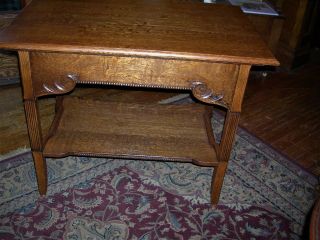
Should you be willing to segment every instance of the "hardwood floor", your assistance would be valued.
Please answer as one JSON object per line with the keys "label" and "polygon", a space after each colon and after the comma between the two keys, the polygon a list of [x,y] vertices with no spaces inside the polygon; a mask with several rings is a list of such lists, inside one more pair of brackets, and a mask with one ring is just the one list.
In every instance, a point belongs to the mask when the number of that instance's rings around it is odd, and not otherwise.
{"label": "hardwood floor", "polygon": [[[320,83],[319,79],[320,73],[320,66],[319,62],[313,62],[291,73],[283,73],[279,72],[270,74],[266,78],[257,77],[254,73],[250,79],[246,91],[240,123],[240,125],[261,139],[291,158],[296,162],[315,174],[320,176]],[[0,129],[1,133],[0,150],[0,155],[22,147],[28,147],[28,140],[21,97],[21,90],[19,84],[0,88]],[[147,92],[137,91],[125,91],[118,89],[103,89],[103,91],[93,88],[76,90],[73,95],[90,96],[94,96],[100,99],[120,101],[133,101],[142,102],[146,101],[155,102],[176,95],[176,92],[161,92],[151,91]],[[48,129],[53,115],[53,99],[42,99],[39,105],[41,110],[42,124],[44,129]]]}
{"label": "hardwood floor", "polygon": [[320,64],[317,62],[313,62],[291,73],[278,73],[270,74],[267,78],[263,79],[251,78],[246,91],[240,123],[240,125],[284,154],[288,156],[293,160],[318,176],[320,175],[320,84],[319,80],[320,72]]}

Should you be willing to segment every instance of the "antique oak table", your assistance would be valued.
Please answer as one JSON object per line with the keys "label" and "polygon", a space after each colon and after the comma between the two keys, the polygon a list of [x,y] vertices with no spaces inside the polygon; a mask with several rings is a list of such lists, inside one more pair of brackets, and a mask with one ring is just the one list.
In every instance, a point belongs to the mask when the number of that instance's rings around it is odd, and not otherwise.
{"label": "antique oak table", "polygon": [[[211,203],[217,205],[241,110],[241,105],[251,65],[278,65],[278,63],[242,12],[237,7],[222,5],[203,4],[198,2],[167,0],[33,0],[7,29],[0,33],[0,48],[18,51],[23,89],[24,104],[28,130],[40,194],[46,194],[47,180],[46,157],[61,157],[71,155],[171,161],[190,162],[202,166],[212,166],[214,170],[212,182]],[[182,105],[167,105],[101,102],[80,99],[67,96],[79,84],[115,85],[120,86],[189,90],[201,103],[194,106]],[[42,134],[37,102],[39,97],[56,94],[56,113],[48,137]],[[212,106],[217,104],[225,108],[227,112],[221,140],[218,144],[214,138],[210,121]]]}

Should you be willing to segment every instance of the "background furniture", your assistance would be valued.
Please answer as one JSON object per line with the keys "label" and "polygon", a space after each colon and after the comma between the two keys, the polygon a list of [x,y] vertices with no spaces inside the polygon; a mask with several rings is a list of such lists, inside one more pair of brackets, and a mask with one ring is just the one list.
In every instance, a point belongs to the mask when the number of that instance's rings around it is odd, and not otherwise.
{"label": "background furniture", "polygon": [[271,3],[280,14],[278,17],[264,15],[250,14],[246,14],[247,16],[280,62],[281,63],[280,67],[284,70],[290,70],[307,62],[314,46],[319,46],[319,26],[320,7],[319,1],[315,0],[265,0],[270,3]]}
{"label": "background furniture", "polygon": [[268,45],[268,47],[273,51],[271,52],[276,53],[278,48],[280,36],[281,34],[284,21],[284,17],[282,16],[273,16],[263,15],[251,14],[247,14],[247,16],[255,27],[258,32]]}
{"label": "background furniture", "polygon": [[282,68],[289,70],[303,64],[308,60],[312,50],[314,40],[319,29],[319,25],[315,27],[316,22],[320,15],[319,4],[319,0],[270,0],[279,10],[284,17],[284,21],[278,45],[274,55],[279,59]]}

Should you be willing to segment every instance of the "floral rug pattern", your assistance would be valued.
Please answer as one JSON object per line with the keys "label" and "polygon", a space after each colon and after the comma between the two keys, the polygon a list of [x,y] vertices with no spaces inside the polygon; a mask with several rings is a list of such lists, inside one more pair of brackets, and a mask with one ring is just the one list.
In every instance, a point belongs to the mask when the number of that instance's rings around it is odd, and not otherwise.
{"label": "floral rug pattern", "polygon": [[45,199],[39,199],[36,203],[36,208],[32,208],[25,212],[11,215],[0,220],[2,227],[3,235],[9,239],[13,236],[40,238],[63,239],[160,239],[237,239],[251,239],[255,238],[264,239],[286,239],[290,238],[289,221],[279,214],[273,213],[260,207],[250,206],[240,209],[227,207],[222,205],[215,209],[211,208],[209,204],[192,204],[180,196],[171,194],[158,187],[149,184],[145,184],[138,174],[125,167],[120,167],[111,172],[107,173],[88,182],[74,187]]}
{"label": "floral rug pattern", "polygon": [[[317,182],[316,178],[301,169],[260,141],[243,130],[239,129],[225,179],[219,204],[215,210],[209,206],[212,169],[186,164],[166,162],[140,161],[79,157],[70,157],[62,159],[48,159],[49,188],[46,198],[39,198],[37,190],[31,154],[28,152],[0,161],[0,239],[22,239],[38,239],[42,236],[48,239],[107,239],[299,239],[304,225],[306,215],[311,208],[315,198],[313,190]],[[213,122],[216,136],[221,132],[221,119]]]}

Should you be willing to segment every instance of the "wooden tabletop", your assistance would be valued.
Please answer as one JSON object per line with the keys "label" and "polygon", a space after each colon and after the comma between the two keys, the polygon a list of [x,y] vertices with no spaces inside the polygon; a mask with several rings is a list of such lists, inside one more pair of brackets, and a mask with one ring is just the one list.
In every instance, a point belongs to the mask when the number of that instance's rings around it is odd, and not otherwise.
{"label": "wooden tabletop", "polygon": [[75,52],[144,56],[183,59],[265,65],[279,65],[278,61],[274,57],[247,18],[238,7],[215,4],[205,4],[198,2],[171,0],[81,0],[74,1],[69,0],[33,0],[7,29],[0,33],[0,48],[19,50],[34,50],[64,52]]}

